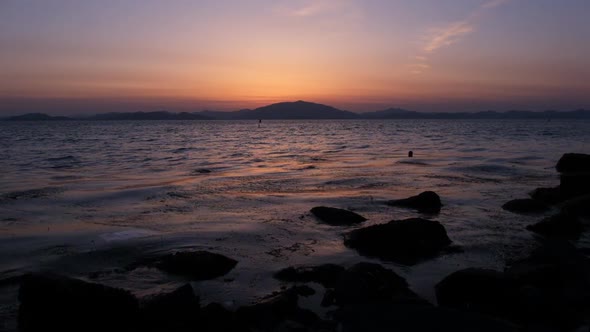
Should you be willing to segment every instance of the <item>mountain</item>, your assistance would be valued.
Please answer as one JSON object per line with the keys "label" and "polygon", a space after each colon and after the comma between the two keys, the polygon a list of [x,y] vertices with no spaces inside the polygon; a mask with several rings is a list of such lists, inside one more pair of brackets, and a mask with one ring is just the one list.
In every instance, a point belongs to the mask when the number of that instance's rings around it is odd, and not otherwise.
{"label": "mountain", "polygon": [[505,112],[488,111],[478,112],[450,112],[446,113],[442,112],[420,112],[408,111],[401,109],[390,109],[386,110],[359,114],[360,118],[367,119],[590,119],[590,110],[581,110],[561,112],[555,111],[547,111],[539,112],[514,110]]}
{"label": "mountain", "polygon": [[112,113],[98,114],[92,117],[86,119],[90,120],[208,120],[212,118],[199,114],[183,112],[181,113],[173,113],[162,111],[157,112],[145,112],[123,113]]}
{"label": "mountain", "polygon": [[60,116],[51,116],[46,114],[40,113],[30,113],[22,115],[9,117],[3,120],[8,121],[57,121],[72,120],[74,119],[66,117]]}
{"label": "mountain", "polygon": [[281,119],[354,119],[359,118],[358,114],[337,109],[333,107],[316,103],[300,101],[294,102],[283,102],[269,105],[252,110],[248,109],[232,112],[215,112],[207,111],[199,113],[217,119]]}

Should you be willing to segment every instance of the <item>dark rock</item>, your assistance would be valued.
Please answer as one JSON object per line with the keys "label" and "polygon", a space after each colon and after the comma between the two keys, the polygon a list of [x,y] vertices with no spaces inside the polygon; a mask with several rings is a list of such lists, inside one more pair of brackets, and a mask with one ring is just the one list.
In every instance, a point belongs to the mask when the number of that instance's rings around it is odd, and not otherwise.
{"label": "dark rock", "polygon": [[388,260],[407,265],[413,265],[420,261],[434,256],[452,242],[447,235],[445,228],[439,222],[418,218],[405,219],[407,220],[391,221],[386,224],[375,225],[355,230],[347,234],[344,243],[348,247],[355,249],[362,255],[377,257]]}
{"label": "dark rock", "polygon": [[170,293],[159,295],[150,299],[140,310],[140,331],[190,331],[195,330],[199,325],[198,317],[200,306],[198,297],[194,294],[193,289],[189,283]]}
{"label": "dark rock", "polygon": [[535,224],[527,226],[527,229],[539,234],[550,237],[560,237],[572,239],[577,239],[583,230],[583,226],[577,217],[567,213],[562,212],[560,213],[544,219],[541,221]]}
{"label": "dark rock", "polygon": [[203,251],[193,251],[191,252],[178,252],[160,257],[155,264],[158,269],[173,274],[185,276],[195,280],[206,280],[216,278],[225,275],[236,266],[237,261],[219,254]]}
{"label": "dark rock", "polygon": [[19,295],[20,304],[18,317],[19,331],[132,331],[137,318],[138,304],[136,298],[127,291],[87,282],[77,279],[47,274],[34,274],[25,278],[20,286]]}
{"label": "dark rock", "polygon": [[590,195],[586,195],[584,196],[580,196],[569,200],[565,202],[561,205],[561,211],[568,215],[582,217],[590,217]]}
{"label": "dark rock", "polygon": [[439,305],[463,310],[467,310],[502,317],[508,317],[514,312],[516,303],[514,298],[518,288],[518,284],[502,272],[487,269],[469,268],[452,273],[435,286],[437,300]]}
{"label": "dark rock", "polygon": [[550,208],[545,204],[543,202],[532,199],[515,199],[503,204],[502,208],[508,211],[516,213],[538,213],[546,211]]}
{"label": "dark rock", "polygon": [[521,286],[519,301],[521,310],[520,314],[521,320],[552,327],[559,330],[570,330],[580,325],[590,309],[590,260],[576,248],[566,241],[545,241],[542,246],[538,248],[527,258],[514,263],[506,270],[506,274],[518,282]]}
{"label": "dark rock", "polygon": [[244,326],[240,325],[236,318],[234,313],[228,310],[218,303],[211,303],[200,310],[199,321],[200,327],[193,331],[216,332],[238,332],[249,331]]}
{"label": "dark rock", "polygon": [[203,174],[207,174],[211,173],[211,170],[207,169],[198,169],[193,172],[195,173]]}
{"label": "dark rock", "polygon": [[590,172],[590,155],[585,154],[573,153],[566,153],[561,157],[556,166],[556,170],[561,173],[576,172]]}
{"label": "dark rock", "polygon": [[263,299],[259,303],[249,306],[239,308],[236,313],[237,318],[241,325],[249,327],[255,331],[270,331],[291,330],[287,327],[297,327],[297,330],[307,331],[316,329],[316,327],[325,326],[329,326],[330,324],[320,319],[315,313],[298,307],[298,289],[292,288],[282,292],[274,294]]}
{"label": "dark rock", "polygon": [[527,258],[516,262],[503,272],[480,269],[468,269],[455,272],[447,277],[436,286],[437,299],[440,305],[475,312],[482,313],[509,320],[522,326],[525,331],[568,331],[579,326],[590,308],[590,261],[574,247],[566,242],[549,241],[535,251]]}
{"label": "dark rock", "polygon": [[559,185],[558,187],[544,188],[538,188],[529,193],[532,199],[543,203],[549,205],[555,204],[560,202],[564,200],[565,198],[561,193]]}
{"label": "dark rock", "polygon": [[459,311],[454,309],[433,306],[420,303],[393,303],[389,304],[377,303],[363,303],[338,309],[334,314],[335,318],[341,323],[341,332],[362,332],[366,331],[377,332],[431,332],[442,331],[465,332],[514,332],[521,331],[515,325],[502,320],[475,313]]}
{"label": "dark rock", "polygon": [[570,198],[583,195],[590,194],[590,172],[586,173],[564,173],[560,175],[560,191],[563,196],[567,198]]}
{"label": "dark rock", "polygon": [[333,264],[325,264],[317,266],[309,266],[289,267],[279,271],[274,276],[277,280],[292,282],[316,282],[326,287],[333,287],[340,276],[345,270],[343,267]]}
{"label": "dark rock", "polygon": [[427,191],[415,196],[404,199],[388,201],[386,204],[392,206],[399,206],[411,208],[415,209],[422,213],[436,213],[440,212],[442,205],[439,195],[432,191]]}
{"label": "dark rock", "polygon": [[330,225],[337,226],[357,224],[363,222],[367,219],[353,212],[346,210],[328,207],[315,207],[311,209],[311,213],[313,214],[322,221]]}
{"label": "dark rock", "polygon": [[418,300],[418,296],[409,289],[406,280],[398,275],[393,271],[385,268],[378,264],[362,262],[354,265],[341,275],[334,287],[334,299],[337,305],[342,306],[350,304],[355,304],[375,302],[387,302],[405,300],[409,299]]}

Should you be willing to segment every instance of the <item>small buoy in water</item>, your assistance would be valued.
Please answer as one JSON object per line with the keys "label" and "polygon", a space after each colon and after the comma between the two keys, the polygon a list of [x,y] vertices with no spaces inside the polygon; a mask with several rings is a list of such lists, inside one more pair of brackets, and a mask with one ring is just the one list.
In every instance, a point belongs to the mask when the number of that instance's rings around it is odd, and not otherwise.
{"label": "small buoy in water", "polygon": [[412,158],[413,156],[413,151],[409,151],[408,153],[408,157]]}

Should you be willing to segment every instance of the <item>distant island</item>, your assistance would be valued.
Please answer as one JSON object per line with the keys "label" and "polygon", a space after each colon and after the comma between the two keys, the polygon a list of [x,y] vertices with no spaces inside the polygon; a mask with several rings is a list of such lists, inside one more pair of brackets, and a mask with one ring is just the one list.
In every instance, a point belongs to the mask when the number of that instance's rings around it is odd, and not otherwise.
{"label": "distant island", "polygon": [[146,112],[103,113],[87,117],[73,117],[55,116],[39,113],[32,113],[4,118],[3,121],[56,121],[79,120],[103,121],[140,120],[271,120],[306,119],[590,119],[590,110],[558,111],[546,111],[540,112],[515,110],[503,112],[490,111],[478,112],[418,112],[395,108],[363,113],[356,113],[339,109],[326,105],[303,101],[281,102],[254,109],[246,109],[230,112],[213,111],[187,112],[177,113],[164,111]]}

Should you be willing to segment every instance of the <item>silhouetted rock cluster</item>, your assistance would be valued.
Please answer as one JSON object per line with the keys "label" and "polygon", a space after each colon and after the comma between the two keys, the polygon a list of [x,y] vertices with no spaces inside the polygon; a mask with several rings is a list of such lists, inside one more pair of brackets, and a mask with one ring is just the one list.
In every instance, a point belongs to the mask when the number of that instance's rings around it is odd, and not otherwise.
{"label": "silhouetted rock cluster", "polygon": [[590,306],[590,261],[575,248],[566,242],[547,242],[526,258],[511,265],[503,272],[483,269],[469,268],[452,273],[436,286],[436,294],[439,305],[488,315],[508,320],[523,327],[525,331],[567,331],[577,327],[587,319]]}
{"label": "silhouetted rock cluster", "polygon": [[556,166],[556,170],[560,173],[560,186],[553,188],[537,188],[530,193],[531,199],[518,199],[510,201],[503,205],[504,209],[518,213],[538,213],[547,211],[551,209],[557,209],[558,213],[546,218],[535,224],[527,226],[527,229],[547,237],[555,237],[575,239],[583,232],[584,226],[581,219],[590,217],[590,155],[571,153],[566,153],[561,157]]}

